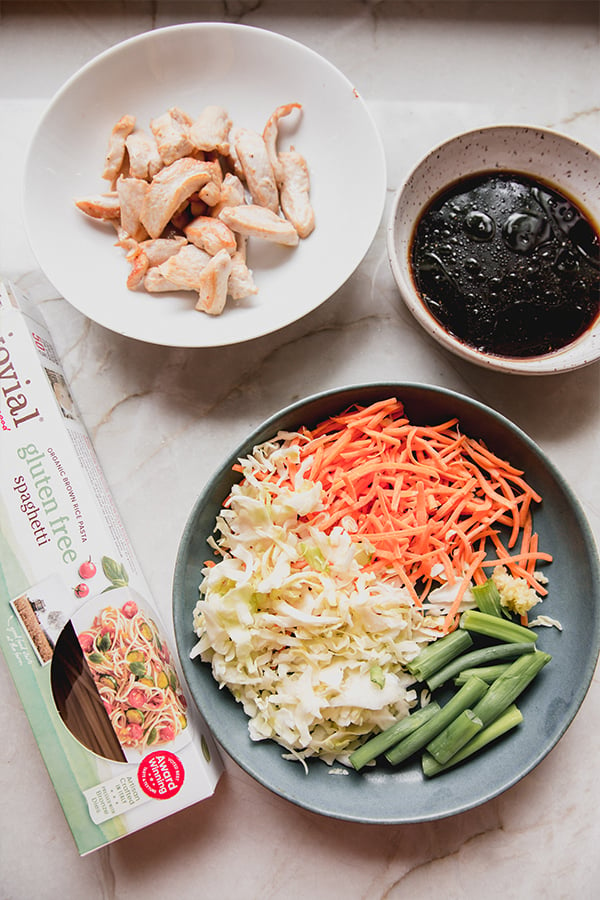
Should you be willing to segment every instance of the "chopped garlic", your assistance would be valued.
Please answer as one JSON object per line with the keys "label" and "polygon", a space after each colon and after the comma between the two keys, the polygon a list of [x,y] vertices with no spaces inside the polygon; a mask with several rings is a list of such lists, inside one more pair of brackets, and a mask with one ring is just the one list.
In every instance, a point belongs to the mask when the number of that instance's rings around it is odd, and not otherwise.
{"label": "chopped garlic", "polygon": [[514,578],[503,566],[496,566],[493,571],[492,578],[500,594],[502,606],[519,615],[525,614],[542,599],[528,585],[524,578]]}

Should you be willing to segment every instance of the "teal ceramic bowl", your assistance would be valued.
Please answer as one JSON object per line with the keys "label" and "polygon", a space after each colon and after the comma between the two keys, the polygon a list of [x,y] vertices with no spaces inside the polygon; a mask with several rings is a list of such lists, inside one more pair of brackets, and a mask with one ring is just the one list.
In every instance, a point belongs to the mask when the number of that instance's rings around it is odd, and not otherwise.
{"label": "teal ceramic bowl", "polygon": [[[600,645],[600,565],[594,539],[578,501],[555,467],[529,437],[500,414],[473,400],[447,390],[415,384],[384,383],[345,387],[307,398],[274,415],[261,425],[225,460],[194,505],[181,540],[174,573],[173,608],[177,646],[183,669],[194,701],[221,747],[248,773],[269,790],[307,810],[340,819],[364,823],[395,824],[429,821],[466,811],[497,796],[523,778],[548,754],[565,732],[580,707],[592,679]],[[300,764],[282,759],[282,748],[272,741],[253,742],[249,739],[246,715],[227,689],[219,689],[209,666],[188,656],[196,641],[191,622],[203,565],[209,551],[206,543],[220,508],[237,476],[230,470],[235,461],[281,429],[293,430],[303,424],[312,425],[354,403],[365,405],[392,395],[402,400],[410,420],[422,424],[435,424],[456,416],[464,433],[484,440],[490,448],[524,470],[530,483],[542,494],[543,502],[534,517],[542,548],[555,557],[547,572],[550,579],[549,596],[544,600],[542,613],[560,621],[564,629],[541,628],[538,645],[554,657],[518,702],[525,719],[516,731],[488,747],[483,753],[429,781],[423,777],[418,760],[395,769],[382,762],[359,773],[309,759],[307,775]]]}

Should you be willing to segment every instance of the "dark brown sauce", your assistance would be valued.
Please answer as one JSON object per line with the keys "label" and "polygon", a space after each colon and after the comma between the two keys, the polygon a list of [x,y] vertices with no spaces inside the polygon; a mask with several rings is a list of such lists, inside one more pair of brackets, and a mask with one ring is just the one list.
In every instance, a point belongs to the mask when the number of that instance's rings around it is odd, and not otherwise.
{"label": "dark brown sauce", "polygon": [[578,206],[549,186],[524,175],[506,172],[492,172],[460,181],[436,197],[422,215],[413,234],[411,252],[412,274],[416,287],[430,312],[447,331],[465,343],[484,352],[509,357],[531,357],[555,351],[573,342],[593,324],[600,314],[600,241],[598,231]]}

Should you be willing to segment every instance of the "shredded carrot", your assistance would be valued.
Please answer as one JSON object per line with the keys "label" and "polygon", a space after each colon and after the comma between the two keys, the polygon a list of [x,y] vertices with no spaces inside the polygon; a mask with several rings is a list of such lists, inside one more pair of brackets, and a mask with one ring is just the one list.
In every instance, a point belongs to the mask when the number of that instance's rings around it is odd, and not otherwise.
{"label": "shredded carrot", "polygon": [[[548,562],[552,562],[552,555],[545,553],[532,551],[527,553],[511,554],[509,558],[514,563],[520,562],[525,560],[529,563],[538,560],[543,560]],[[506,557],[502,559],[492,559],[484,561],[482,565],[486,567],[501,565],[505,565]]]}
{"label": "shredded carrot", "polygon": [[[446,628],[451,628],[461,599],[471,579],[480,584],[485,578],[484,567],[503,564],[515,577],[523,577],[541,594],[547,593],[534,576],[536,562],[552,560],[549,554],[539,552],[537,538],[532,540],[531,505],[542,499],[526,482],[521,471],[488,450],[484,443],[460,434],[456,420],[425,428],[407,422],[401,402],[391,399],[366,409],[356,409],[322,423],[317,430],[319,445],[328,447],[329,472],[313,461],[311,476],[324,486],[326,512],[309,515],[311,523],[326,530],[349,514],[358,524],[353,538],[373,545],[372,569],[386,568],[390,559],[404,583],[413,587],[416,596],[418,583],[427,585],[436,580],[431,574],[432,564],[440,565],[444,579],[460,582],[457,605],[446,616]],[[314,433],[304,430],[307,441],[300,453],[304,456],[315,454]],[[488,561],[482,548],[489,539],[498,557]],[[341,492],[342,483],[353,486],[351,504]],[[493,525],[503,525],[509,530],[504,544]],[[342,428],[344,455],[337,459],[336,448]],[[372,440],[370,452],[365,459],[365,434]],[[520,534],[520,548],[515,549]]]}
{"label": "shredded carrot", "polygon": [[471,561],[470,565],[465,572],[461,581],[460,587],[445,618],[444,625],[444,631],[448,631],[455,627],[456,619],[464,594],[468,587],[474,574],[477,570],[485,557],[485,551],[479,551]]}
{"label": "shredded carrot", "polygon": [[527,569],[530,574],[534,574],[535,567],[538,557],[538,543],[539,539],[537,533],[531,535],[529,542],[529,546],[531,553],[530,557],[527,562]]}
{"label": "shredded carrot", "polygon": [[[322,483],[323,508],[304,517],[307,523],[325,532],[349,522],[356,526],[348,530],[352,539],[368,547],[371,555],[365,569],[385,575],[393,573],[404,584],[416,604],[421,605],[431,589],[445,582],[458,585],[456,597],[445,618],[444,631],[454,628],[461,602],[470,583],[484,583],[488,566],[503,565],[514,577],[523,577],[541,596],[547,592],[535,575],[536,563],[553,558],[538,549],[538,537],[533,531],[531,507],[542,499],[526,481],[522,471],[489,450],[482,441],[463,435],[455,418],[436,425],[421,426],[407,421],[402,403],[391,397],[366,407],[354,406],[314,427],[300,429],[299,461],[290,471],[289,480],[305,463],[309,480]],[[272,476],[270,472],[256,476],[268,481]]]}
{"label": "shredded carrot", "polygon": [[[430,581],[432,564],[441,566],[443,579],[460,582],[457,605],[446,616],[446,628],[451,628],[462,597],[471,580],[481,584],[486,578],[484,567],[503,564],[515,577],[524,576],[541,595],[546,592],[533,575],[536,562],[552,560],[549,554],[538,552],[537,541],[532,543],[531,505],[542,500],[523,478],[523,472],[489,450],[483,442],[460,434],[456,418],[435,426],[420,426],[407,422],[402,404],[392,397],[367,408],[353,408],[320,424],[314,432],[302,430],[307,439],[300,456],[310,457],[321,447],[329,468],[313,463],[310,476],[324,486],[324,511],[311,514],[306,519],[326,532],[347,515],[358,523],[352,539],[373,545],[372,569],[380,571],[388,567],[390,559],[404,584],[414,587],[413,598],[419,594],[419,585]],[[496,559],[486,562],[485,541],[497,551]],[[495,528],[498,524],[507,527],[507,537],[502,542]],[[352,503],[342,493],[342,486],[352,485]],[[344,446],[343,455],[337,453],[337,446]],[[370,441],[366,452],[365,437]]]}

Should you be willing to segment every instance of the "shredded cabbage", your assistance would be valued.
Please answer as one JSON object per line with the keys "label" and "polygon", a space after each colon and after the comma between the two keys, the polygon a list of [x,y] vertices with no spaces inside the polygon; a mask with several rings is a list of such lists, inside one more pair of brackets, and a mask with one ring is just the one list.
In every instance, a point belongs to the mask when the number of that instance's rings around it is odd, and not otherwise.
{"label": "shredded cabbage", "polygon": [[[274,739],[295,759],[317,756],[328,763],[345,762],[366,735],[385,729],[418,703],[413,678],[403,667],[429,642],[439,636],[444,613],[452,602],[452,591],[443,588],[430,594],[431,605],[419,609],[393,572],[383,578],[362,570],[374,548],[351,539],[348,531],[338,526],[327,535],[302,521],[303,516],[322,507],[322,486],[307,479],[310,458],[297,469],[291,491],[289,463],[299,464],[301,435],[282,433],[240,461],[243,479],[233,490],[216,523],[217,539],[209,542],[222,559],[205,567],[193,621],[198,641],[191,655],[211,664],[216,681],[230,690],[249,716],[249,733],[252,740]],[[274,476],[265,482],[263,473]]]}

